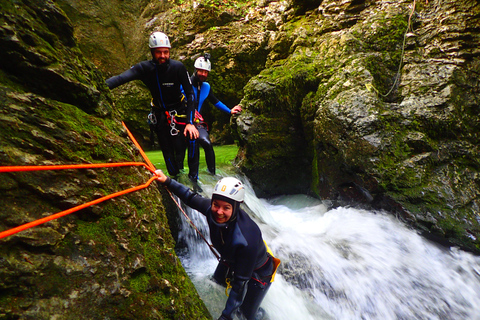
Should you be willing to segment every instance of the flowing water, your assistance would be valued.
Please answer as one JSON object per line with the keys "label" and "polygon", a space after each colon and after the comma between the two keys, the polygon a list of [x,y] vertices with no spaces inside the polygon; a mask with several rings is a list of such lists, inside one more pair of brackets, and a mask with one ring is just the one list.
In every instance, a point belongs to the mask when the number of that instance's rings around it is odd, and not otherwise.
{"label": "flowing water", "polygon": [[[423,238],[390,215],[382,213],[343,207],[330,209],[322,202],[304,195],[284,196],[270,200],[258,199],[248,185],[244,207],[259,225],[267,242],[274,253],[282,262],[275,280],[262,305],[267,312],[270,320],[315,319],[379,319],[383,320],[394,319],[480,319],[480,257],[457,249],[447,249],[436,245]],[[183,264],[214,319],[220,315],[226,300],[224,289],[209,280],[217,262],[204,241],[200,238],[182,215],[183,226],[179,241],[186,248],[178,251]],[[202,215],[189,209],[188,214],[196,225],[209,240],[208,229]],[[215,180],[203,180],[204,195],[210,196]]]}

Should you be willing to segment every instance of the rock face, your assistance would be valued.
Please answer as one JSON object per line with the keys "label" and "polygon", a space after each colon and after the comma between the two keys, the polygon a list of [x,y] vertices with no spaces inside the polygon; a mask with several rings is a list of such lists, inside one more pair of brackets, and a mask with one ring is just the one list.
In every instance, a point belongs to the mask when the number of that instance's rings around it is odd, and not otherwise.
{"label": "rock face", "polygon": [[[230,108],[237,104],[243,96],[243,88],[250,78],[260,72],[265,66],[269,33],[264,32],[263,26],[255,21],[245,23],[245,16],[249,8],[245,6],[238,8],[234,1],[230,4],[218,6],[209,0],[205,4],[195,1],[182,1],[182,5],[176,5],[169,1],[110,1],[96,5],[84,0],[60,0],[56,2],[65,10],[75,27],[75,34],[83,53],[101,69],[107,77],[121,73],[140,61],[152,59],[148,45],[148,37],[154,31],[164,31],[172,41],[171,58],[182,61],[190,72],[194,71],[193,65],[196,58],[207,51],[211,54],[213,67],[208,79],[216,96]],[[147,125],[147,116],[150,110],[151,95],[140,82],[131,82],[113,90],[115,107],[123,121],[128,125],[142,146],[149,147],[149,130]],[[204,117],[211,126],[211,138],[214,143],[233,142],[229,127],[230,116],[209,105],[203,108]]]}
{"label": "rock face", "polygon": [[[153,29],[167,32],[173,41],[172,57],[184,62],[191,71],[195,57],[207,51],[213,55],[214,66],[209,78],[217,96],[231,107],[241,99],[245,111],[232,121],[241,148],[236,165],[249,176],[259,196],[306,192],[342,204],[361,205],[390,211],[420,230],[475,252],[480,253],[479,100],[479,56],[480,4],[476,0],[359,1],[308,0],[272,1],[238,2],[217,6],[187,0],[178,6],[169,1],[104,1],[99,5],[90,1],[2,1],[0,49],[0,159],[1,165],[39,165],[141,161],[118,119],[123,119],[139,138],[148,134],[145,118],[148,112],[149,94],[142,85],[131,83],[115,90],[113,100],[103,80],[150,56],[144,40]],[[210,317],[176,258],[166,216],[168,202],[162,192],[150,187],[0,240],[0,315],[5,318],[120,319],[201,319]],[[127,168],[0,173],[0,230],[5,230],[145,182],[151,174],[143,168]],[[213,131],[220,137],[230,119],[212,111]]]}
{"label": "rock face", "polygon": [[[0,240],[0,319],[210,319],[209,314],[183,269],[173,250],[175,243],[169,231],[163,192],[154,185],[143,190],[110,200]],[[104,77],[93,64],[84,58],[73,35],[73,26],[54,2],[47,0],[2,1],[0,17],[0,101],[0,162],[2,166],[28,166],[142,161],[112,108],[111,97],[104,83]],[[6,230],[48,216],[121,190],[144,184],[152,175],[142,167],[95,169],[0,173],[0,231]]]}
{"label": "rock face", "polygon": [[[82,5],[83,1],[60,0],[60,4],[78,27],[75,32],[84,51],[107,75],[113,75],[150,56],[145,44],[149,33],[155,30],[166,31],[173,43],[172,56],[184,62],[192,72],[195,57],[205,52],[213,54],[213,68],[209,80],[217,95],[231,107],[240,100],[246,110],[233,121],[236,137],[241,147],[237,164],[251,179],[258,195],[263,196],[290,193],[311,193],[335,203],[359,205],[391,211],[426,234],[480,253],[479,154],[479,2],[474,0],[336,1],[331,0],[231,2],[215,6],[210,2],[185,1],[176,6],[164,1],[130,3],[113,1],[102,7]],[[149,95],[141,85],[131,84],[114,90],[117,111],[140,137],[148,135],[144,119],[148,111]],[[213,112],[213,137],[229,130],[227,118]],[[121,39],[121,45],[115,44],[113,51],[109,45],[112,39]],[[110,14],[113,9],[124,12],[121,17]],[[98,22],[99,28],[92,28],[91,21]],[[88,37],[91,33],[103,36]],[[105,53],[101,49],[117,53]]]}
{"label": "rock face", "polygon": [[[321,1],[316,9],[290,19],[281,25],[273,36],[272,48],[287,47],[287,59],[266,62],[269,67],[248,82],[242,102],[247,109],[237,121],[242,150],[241,166],[264,195],[310,190],[324,199],[388,210],[432,236],[438,236],[464,248],[480,252],[479,116],[480,26],[478,1],[402,1],[398,2],[376,1]],[[268,56],[273,58],[277,52],[274,48]]]}

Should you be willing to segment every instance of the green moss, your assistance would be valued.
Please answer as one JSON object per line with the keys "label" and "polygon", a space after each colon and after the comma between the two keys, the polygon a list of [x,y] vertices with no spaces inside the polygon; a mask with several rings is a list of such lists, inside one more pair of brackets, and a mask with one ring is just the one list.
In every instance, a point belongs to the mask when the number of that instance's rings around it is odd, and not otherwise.
{"label": "green moss", "polygon": [[129,280],[129,287],[132,291],[139,292],[147,292],[149,288],[149,285],[151,277],[144,272],[142,272],[132,276]]}
{"label": "green moss", "polygon": [[[396,51],[401,50],[401,46],[403,42],[404,35],[406,31],[408,23],[408,13],[395,16],[377,15],[374,21],[369,21],[375,24],[374,33],[366,34],[357,34],[357,37],[363,37],[368,48],[372,51],[382,52],[389,51]],[[362,30],[372,30],[365,26]]]}
{"label": "green moss", "polygon": [[251,101],[255,101],[249,107],[250,112],[260,113],[265,116],[274,116],[286,111],[292,116],[297,116],[303,99],[309,92],[316,91],[320,80],[318,76],[320,70],[318,65],[315,62],[315,56],[300,55],[293,58],[283,65],[267,69],[261,72],[261,74],[248,84],[245,89],[246,94],[244,99],[247,104]]}
{"label": "green moss", "polygon": [[[357,38],[364,39],[364,43],[367,50],[370,54],[365,59],[365,65],[372,75],[374,79],[373,85],[383,97],[391,92],[392,87],[396,81],[397,73],[402,62],[402,50],[404,37],[407,27],[408,15],[399,15],[392,17],[382,17],[373,21],[376,25],[374,33],[365,34],[364,32],[353,31]],[[367,27],[361,30],[368,30]]]}
{"label": "green moss", "polygon": [[111,233],[114,227],[117,228],[117,222],[120,224],[121,220],[117,218],[109,216],[107,216],[93,223],[89,221],[78,220],[77,225],[77,232],[79,236],[86,240],[93,239],[98,242],[103,244],[108,245],[116,243]]}

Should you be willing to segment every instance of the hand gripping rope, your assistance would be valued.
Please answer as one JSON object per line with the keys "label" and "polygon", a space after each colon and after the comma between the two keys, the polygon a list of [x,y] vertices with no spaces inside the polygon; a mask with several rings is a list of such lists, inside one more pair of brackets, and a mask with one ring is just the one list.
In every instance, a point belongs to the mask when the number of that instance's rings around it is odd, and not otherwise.
{"label": "hand gripping rope", "polygon": [[[122,123],[129,136],[139,150],[143,158],[147,164],[139,162],[107,163],[93,164],[63,165],[31,166],[0,166],[0,172],[11,172],[30,171],[51,170],[74,169],[105,168],[108,167],[135,166],[143,166],[154,174],[155,174],[155,168],[131,133],[123,122]],[[143,189],[148,187],[151,183],[157,179],[157,175],[154,175],[144,184],[117,192],[100,198],[66,210],[22,225],[5,231],[0,232],[0,239],[4,238],[25,230],[64,216],[88,207],[119,196]],[[201,233],[181,207],[179,203],[175,199],[172,193],[167,189],[171,197],[182,212],[190,224],[207,244],[210,248],[213,254],[219,259],[219,255],[212,246]]]}

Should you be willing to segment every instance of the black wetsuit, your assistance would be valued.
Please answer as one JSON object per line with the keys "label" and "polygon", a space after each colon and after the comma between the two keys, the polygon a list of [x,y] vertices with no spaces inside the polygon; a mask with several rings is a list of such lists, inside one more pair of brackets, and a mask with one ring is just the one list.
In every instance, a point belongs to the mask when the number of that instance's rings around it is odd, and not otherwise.
{"label": "black wetsuit", "polygon": [[[147,87],[150,91],[152,96],[154,105],[152,109],[157,121],[155,127],[167,168],[170,175],[175,176],[179,174],[179,168],[183,168],[183,160],[185,147],[185,139],[183,132],[186,124],[193,124],[195,108],[193,101],[193,90],[188,73],[184,65],[180,62],[175,60],[170,59],[165,63],[159,64],[152,60],[140,62],[121,74],[110,78],[106,80],[108,87],[112,89],[133,80],[141,80]],[[178,135],[172,135],[172,131],[168,121],[166,111],[176,111],[180,117],[175,118],[182,123],[175,126],[178,131]],[[189,170],[197,179],[198,171],[198,159],[195,165],[195,161],[189,162]],[[197,141],[187,138],[190,145],[195,145]],[[182,94],[181,86],[185,95]]]}
{"label": "black wetsuit", "polygon": [[222,314],[226,319],[231,319],[236,312],[241,311],[244,317],[248,320],[254,319],[258,309],[270,286],[274,267],[272,258],[268,253],[259,227],[242,209],[238,209],[235,220],[222,225],[217,224],[213,218],[211,208],[211,200],[203,197],[193,192],[188,188],[169,177],[164,184],[187,205],[205,215],[208,222],[212,244],[222,257],[214,274],[214,279],[221,284],[225,285],[226,278],[234,278],[231,282],[232,288]]}

